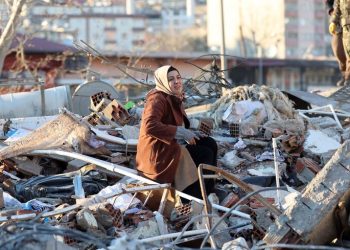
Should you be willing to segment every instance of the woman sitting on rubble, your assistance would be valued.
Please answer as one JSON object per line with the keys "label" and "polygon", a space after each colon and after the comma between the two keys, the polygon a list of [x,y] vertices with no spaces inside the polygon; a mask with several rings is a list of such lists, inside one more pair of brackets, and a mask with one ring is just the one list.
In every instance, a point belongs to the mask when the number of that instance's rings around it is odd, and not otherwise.
{"label": "woman sitting on rubble", "polygon": [[[139,139],[137,148],[136,163],[137,169],[141,175],[161,183],[171,183],[178,190],[202,199],[198,178],[197,167],[202,163],[216,166],[217,156],[217,145],[214,139],[203,134],[198,131],[193,131],[189,129],[190,124],[182,104],[184,96],[182,79],[178,70],[169,65],[158,68],[155,72],[155,77],[156,87],[147,94],[146,101],[142,118]],[[211,192],[214,185],[214,180],[206,180],[206,186],[207,194]]]}

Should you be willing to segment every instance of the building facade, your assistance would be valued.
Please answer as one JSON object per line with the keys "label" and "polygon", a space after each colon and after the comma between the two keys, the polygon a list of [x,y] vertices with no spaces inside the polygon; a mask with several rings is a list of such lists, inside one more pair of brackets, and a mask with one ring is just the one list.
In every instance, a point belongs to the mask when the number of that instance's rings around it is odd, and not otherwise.
{"label": "building facade", "polygon": [[142,49],[144,44],[146,24],[146,17],[142,15],[129,15],[125,14],[125,5],[113,5],[111,6],[44,6],[34,6],[30,11],[30,21],[34,27],[42,27],[35,35],[52,41],[61,42],[70,45],[75,41],[82,40],[90,45],[102,53],[112,51],[136,51]]}
{"label": "building facade", "polygon": [[[289,58],[312,58],[326,56],[330,55],[330,36],[327,31],[328,15],[323,0],[312,0],[308,1],[296,0],[223,0],[223,7],[225,31],[225,40],[227,51],[232,53],[237,56],[250,57]],[[220,7],[219,2],[215,0],[207,0],[207,35],[208,46],[214,50],[218,50],[221,39]]]}
{"label": "building facade", "polygon": [[101,52],[120,51],[140,51],[145,49],[144,45],[148,36],[163,32],[175,32],[188,28],[193,27],[195,23],[195,0],[170,1],[170,0],[141,1],[135,0],[111,0],[97,1],[91,0],[86,2],[77,4],[56,6],[48,5],[33,5],[29,10],[27,22],[34,32],[36,36],[70,45],[75,41],[83,40]]}

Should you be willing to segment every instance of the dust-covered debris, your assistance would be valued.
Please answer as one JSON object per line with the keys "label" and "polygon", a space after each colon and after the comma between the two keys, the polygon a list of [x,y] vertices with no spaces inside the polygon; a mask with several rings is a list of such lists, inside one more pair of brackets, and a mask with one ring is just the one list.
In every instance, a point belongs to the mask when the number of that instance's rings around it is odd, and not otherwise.
{"label": "dust-covered debris", "polygon": [[[69,249],[153,249],[182,247],[185,243],[194,248],[214,246],[224,249],[249,249],[265,243],[321,244],[326,246],[350,236],[347,223],[349,197],[348,140],[350,133],[346,117],[320,114],[316,117],[308,117],[294,108],[293,102],[278,89],[265,86],[250,85],[230,89],[212,104],[206,106],[208,112],[191,112],[191,127],[213,137],[218,145],[218,166],[207,166],[210,173],[206,178],[215,178],[214,193],[208,195],[208,203],[175,191],[170,184],[159,184],[137,175],[135,168],[135,155],[143,107],[131,102],[124,105],[103,90],[90,97],[90,114],[83,117],[67,111],[44,122],[35,122],[36,126],[24,126],[16,120],[0,121],[3,143],[0,148],[0,177],[2,182],[0,196],[0,221],[2,229],[0,233],[0,245],[2,249],[12,249],[16,246],[36,247],[45,241]],[[277,141],[276,148],[272,144],[272,138]]]}

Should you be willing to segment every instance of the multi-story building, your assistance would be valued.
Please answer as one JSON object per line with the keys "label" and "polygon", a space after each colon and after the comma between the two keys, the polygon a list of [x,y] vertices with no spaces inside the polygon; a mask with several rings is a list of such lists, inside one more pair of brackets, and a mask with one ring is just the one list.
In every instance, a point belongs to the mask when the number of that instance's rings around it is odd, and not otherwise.
{"label": "multi-story building", "polygon": [[179,0],[175,1],[171,0],[150,0],[146,1],[142,0],[126,0],[127,13],[132,14],[143,14],[150,18],[148,27],[153,31],[160,32],[169,30],[173,30],[178,31],[184,29],[193,27],[195,23],[195,12],[196,4],[195,0]]}
{"label": "multi-story building", "polygon": [[45,5],[39,6],[35,5],[30,9],[29,20],[36,35],[51,40],[63,42],[70,45],[75,40],[83,40],[102,52],[119,51],[136,51],[145,49],[144,44],[148,34],[155,34],[163,32],[176,32],[194,26],[196,21],[195,16],[195,0],[183,0],[179,1],[165,0],[144,1],[134,0],[106,0],[102,1],[90,0],[86,2],[70,5],[53,6]]}
{"label": "multi-story building", "polygon": [[82,6],[78,7],[74,6],[35,6],[31,9],[30,20],[35,27],[42,27],[35,35],[44,37],[50,40],[58,41],[70,44],[76,40],[82,40],[89,44],[101,52],[118,51],[132,51],[141,49],[144,42],[146,23],[146,16],[137,14],[128,16],[125,12],[125,4],[123,5],[101,6]]}
{"label": "multi-story building", "polygon": [[[311,58],[329,55],[330,41],[330,37],[327,33],[327,23],[328,17],[323,0],[312,0],[308,1],[296,0],[223,0],[223,6],[226,50],[238,56],[251,57],[297,58]],[[219,48],[221,39],[220,6],[218,0],[207,0],[207,35],[208,46],[214,50]]]}

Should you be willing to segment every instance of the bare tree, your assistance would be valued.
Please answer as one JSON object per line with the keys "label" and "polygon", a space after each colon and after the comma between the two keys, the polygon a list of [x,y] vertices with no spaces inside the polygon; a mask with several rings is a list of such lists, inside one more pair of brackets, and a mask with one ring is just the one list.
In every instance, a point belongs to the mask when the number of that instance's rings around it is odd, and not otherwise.
{"label": "bare tree", "polygon": [[20,17],[23,7],[23,6],[26,2],[26,0],[13,0],[11,5],[8,1],[8,4],[10,4],[11,14],[10,12],[10,17],[0,37],[0,76],[1,74],[5,58],[8,53],[9,49],[10,49],[11,43],[16,34],[16,29],[19,22]]}

